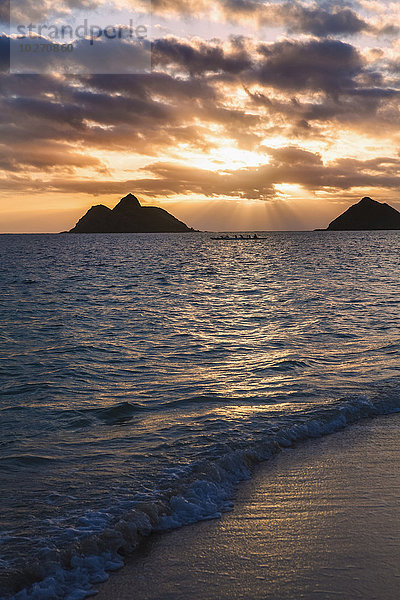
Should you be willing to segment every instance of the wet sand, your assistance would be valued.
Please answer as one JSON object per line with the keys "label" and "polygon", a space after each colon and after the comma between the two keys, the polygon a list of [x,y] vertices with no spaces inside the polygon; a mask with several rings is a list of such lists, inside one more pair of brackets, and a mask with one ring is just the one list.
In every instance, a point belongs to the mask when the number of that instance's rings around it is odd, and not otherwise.
{"label": "wet sand", "polygon": [[281,454],[258,468],[251,480],[241,485],[236,496],[234,511],[226,514],[219,520],[204,522],[149,538],[138,554],[129,559],[126,566],[98,588],[97,600],[297,600],[332,599],[398,600],[400,587],[400,462],[398,449],[400,436],[400,413],[365,421],[330,436],[300,444],[296,448],[284,450]]}

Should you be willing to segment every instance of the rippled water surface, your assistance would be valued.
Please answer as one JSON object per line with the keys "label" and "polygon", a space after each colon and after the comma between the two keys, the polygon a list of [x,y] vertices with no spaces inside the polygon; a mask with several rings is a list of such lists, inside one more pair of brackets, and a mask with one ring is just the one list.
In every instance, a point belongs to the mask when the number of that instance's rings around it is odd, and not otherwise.
{"label": "rippled water surface", "polygon": [[396,232],[310,232],[302,233],[268,233],[259,241],[213,241],[208,234],[0,235],[1,318],[1,417],[0,462],[2,521],[0,561],[4,594],[24,598],[83,598],[95,583],[106,577],[105,571],[121,565],[120,555],[134,548],[142,534],[215,516],[228,507],[237,481],[248,475],[252,465],[291,441],[332,431],[363,416],[399,409],[400,299],[400,234]]}

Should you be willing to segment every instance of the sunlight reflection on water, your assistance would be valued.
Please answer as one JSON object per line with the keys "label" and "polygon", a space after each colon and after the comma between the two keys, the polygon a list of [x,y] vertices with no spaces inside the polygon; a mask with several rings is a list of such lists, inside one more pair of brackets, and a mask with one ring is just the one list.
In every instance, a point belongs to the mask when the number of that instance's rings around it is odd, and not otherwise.
{"label": "sunlight reflection on water", "polygon": [[396,232],[320,233],[272,233],[256,242],[223,243],[211,240],[209,234],[30,235],[0,236],[2,299],[1,341],[5,358],[1,366],[2,474],[7,494],[2,500],[4,525],[9,540],[2,555],[7,569],[23,563],[27,554],[51,552],[70,545],[72,535],[89,534],[97,525],[78,526],[86,512],[102,510],[107,514],[98,526],[103,528],[139,498],[154,501],[162,481],[172,487],[180,482],[181,469],[263,443],[272,433],[314,417],[322,420],[342,397],[383,398],[396,395],[400,346],[398,302],[400,282],[397,276],[400,239]]}

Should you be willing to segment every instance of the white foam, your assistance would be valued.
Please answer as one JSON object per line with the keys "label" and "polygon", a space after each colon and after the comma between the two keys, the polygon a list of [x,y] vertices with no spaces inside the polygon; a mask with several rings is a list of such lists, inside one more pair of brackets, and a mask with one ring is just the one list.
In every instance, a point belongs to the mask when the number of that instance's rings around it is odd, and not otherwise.
{"label": "white foam", "polygon": [[252,466],[268,458],[284,447],[290,446],[295,442],[332,433],[362,418],[400,410],[397,395],[377,405],[363,397],[359,397],[329,404],[314,415],[301,415],[301,420],[283,429],[267,433],[264,440],[240,450],[232,450],[213,462],[205,461],[189,466],[168,469],[164,474],[169,480],[170,488],[167,497],[150,502],[140,502],[125,513],[123,517],[111,524],[109,511],[90,512],[80,518],[75,534],[81,536],[85,533],[77,553],[71,559],[69,568],[53,567],[51,573],[41,581],[15,595],[12,600],[81,600],[96,593],[93,586],[108,579],[108,572],[122,567],[124,563],[118,551],[130,552],[139,544],[141,539],[153,531],[161,531],[207,519],[220,517],[222,511],[230,510],[236,485],[250,476]]}

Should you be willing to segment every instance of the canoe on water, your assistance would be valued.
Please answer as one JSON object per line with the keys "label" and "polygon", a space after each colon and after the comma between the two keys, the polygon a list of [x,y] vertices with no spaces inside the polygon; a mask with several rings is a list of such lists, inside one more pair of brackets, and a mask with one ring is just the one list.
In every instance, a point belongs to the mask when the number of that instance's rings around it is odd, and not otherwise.
{"label": "canoe on water", "polygon": [[267,239],[267,238],[256,236],[258,237],[250,236],[252,237],[247,237],[241,236],[243,237],[236,236],[238,237],[223,236],[220,236],[216,237],[211,237],[212,240],[227,241],[256,241],[260,240]]}

